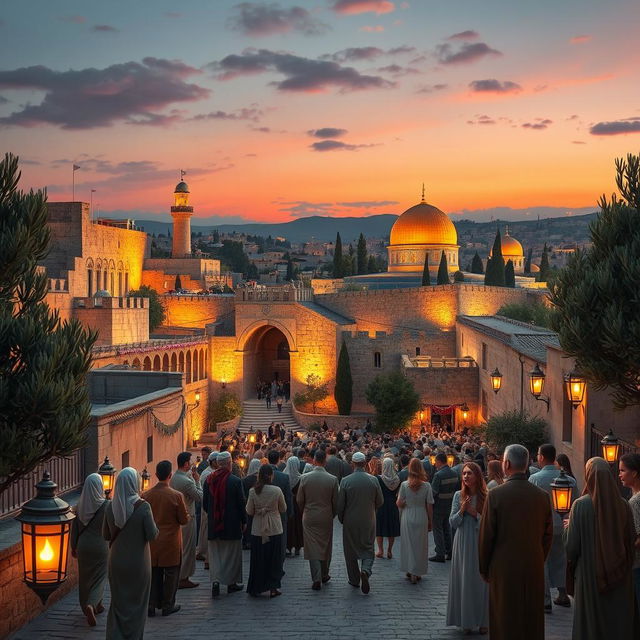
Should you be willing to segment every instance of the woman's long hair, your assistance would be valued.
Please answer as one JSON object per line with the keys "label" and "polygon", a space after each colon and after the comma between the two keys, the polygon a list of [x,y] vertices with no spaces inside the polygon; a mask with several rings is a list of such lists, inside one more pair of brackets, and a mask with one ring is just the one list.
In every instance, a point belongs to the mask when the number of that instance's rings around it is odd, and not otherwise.
{"label": "woman's long hair", "polygon": [[426,474],[422,462],[417,458],[412,458],[408,467],[408,485],[413,491],[418,490],[421,485],[426,481]]}
{"label": "woman's long hair", "polygon": [[501,461],[497,460],[490,460],[488,466],[488,481],[495,480],[499,484],[504,484],[504,473]]}
{"label": "woman's long hair", "polygon": [[[464,464],[462,472],[467,468],[471,470],[476,479],[476,494],[477,498],[476,509],[480,514],[482,512],[487,493],[485,481],[479,465],[473,462],[469,462]],[[468,488],[462,481],[461,495],[463,499],[471,496]]]}
{"label": "woman's long hair", "polygon": [[368,473],[375,476],[380,475],[382,471],[382,462],[380,458],[375,456],[371,458],[368,464]]}
{"label": "woman's long hair", "polygon": [[564,469],[565,473],[569,476],[575,478],[574,474],[572,470],[570,460],[566,454],[560,453],[556,459],[558,464],[560,468]]}
{"label": "woman's long hair", "polygon": [[260,495],[262,488],[266,485],[271,484],[273,476],[273,471],[272,467],[268,464],[263,464],[260,468],[258,473],[258,477],[254,489],[256,494]]}

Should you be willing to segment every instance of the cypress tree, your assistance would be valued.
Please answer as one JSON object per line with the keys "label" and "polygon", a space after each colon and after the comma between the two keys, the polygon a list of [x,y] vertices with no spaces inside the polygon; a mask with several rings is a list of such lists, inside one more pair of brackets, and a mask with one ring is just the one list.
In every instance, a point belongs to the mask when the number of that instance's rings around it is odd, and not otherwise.
{"label": "cypress tree", "polygon": [[376,273],[377,271],[377,266],[375,257],[372,253],[368,256],[367,269],[367,273]]}
{"label": "cypress tree", "polygon": [[430,286],[431,282],[429,268],[429,256],[428,251],[425,255],[425,259],[422,278],[421,286]]}
{"label": "cypress tree", "polygon": [[181,289],[182,289],[182,287],[180,275],[177,275],[175,279],[174,288],[177,291]]}
{"label": "cypress tree", "polygon": [[367,253],[366,239],[362,233],[360,233],[357,246],[357,273],[360,275],[368,273],[367,266],[367,262],[368,258]]}
{"label": "cypress tree", "polygon": [[551,270],[550,268],[548,254],[548,248],[545,242],[544,246],[540,264],[539,281],[542,282],[548,282]]}
{"label": "cypress tree", "polygon": [[477,251],[476,251],[473,257],[470,272],[476,274],[484,274],[484,268],[480,257]]}
{"label": "cypress tree", "polygon": [[442,250],[441,257],[437,277],[437,285],[443,285],[450,284],[450,282],[446,257],[444,250]]}
{"label": "cypress tree", "polygon": [[490,262],[491,268],[487,264],[487,271],[485,279],[485,284],[489,284],[492,286],[505,286],[505,265],[502,253],[501,238],[500,230],[498,229],[495,238]]}
{"label": "cypress tree", "polygon": [[529,249],[526,260],[525,259],[524,269],[524,273],[526,274],[530,274],[531,272],[532,249],[533,248],[529,248]]}
{"label": "cypress tree", "polygon": [[7,153],[0,163],[0,406],[0,494],[39,465],[56,456],[68,456],[86,443],[86,431],[89,426],[91,408],[86,377],[91,364],[91,351],[97,333],[85,330],[77,319],[61,321],[57,312],[51,310],[45,300],[48,288],[48,275],[37,267],[48,254],[50,246],[50,230],[47,224],[46,194],[42,190],[25,193],[17,189],[20,178],[17,157]]}
{"label": "cypress tree", "polygon": [[490,286],[493,284],[492,279],[493,275],[491,263],[492,261],[490,255],[487,259],[486,269],[485,274],[484,283],[486,286]]}
{"label": "cypress tree", "polygon": [[342,250],[342,244],[341,237],[338,231],[336,239],[334,250],[333,263],[333,278],[344,278],[344,270]]}
{"label": "cypress tree", "polygon": [[352,244],[350,242],[348,249],[347,259],[345,262],[345,275],[358,275],[357,266],[357,257]]}
{"label": "cypress tree", "polygon": [[512,260],[509,260],[505,267],[505,287],[515,288],[515,275],[514,266]]}
{"label": "cypress tree", "polygon": [[345,342],[343,341],[340,351],[337,365],[336,376],[336,383],[334,391],[334,396],[338,409],[339,415],[350,415],[352,404],[352,390],[353,384],[350,366],[350,361],[348,351]]}
{"label": "cypress tree", "polygon": [[286,280],[289,281],[293,280],[295,275],[293,262],[291,257],[288,253],[286,254],[287,258],[287,263]]}

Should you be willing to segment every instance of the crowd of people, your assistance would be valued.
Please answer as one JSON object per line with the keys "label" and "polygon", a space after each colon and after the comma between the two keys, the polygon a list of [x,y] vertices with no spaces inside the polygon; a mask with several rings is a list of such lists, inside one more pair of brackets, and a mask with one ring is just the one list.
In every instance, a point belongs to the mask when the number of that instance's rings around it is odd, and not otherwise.
{"label": "crowd of people", "polygon": [[278,408],[278,412],[282,412],[282,407],[284,403],[289,402],[290,396],[290,382],[287,380],[282,381],[275,379],[270,382],[265,382],[259,379],[256,385],[256,392],[258,400],[264,399],[267,408],[271,408],[274,399]]}
{"label": "crowd of people", "polygon": [[[574,607],[573,639],[587,640],[608,637],[625,640],[639,637],[640,601],[640,454],[626,454],[620,461],[620,481],[633,492],[630,501],[623,499],[609,464],[599,457],[587,461],[582,496],[567,459],[558,458],[553,444],[540,445],[535,460],[522,445],[509,445],[500,457],[474,434],[438,432],[377,434],[364,429],[287,433],[273,429],[262,435],[231,433],[222,437],[214,451],[205,446],[194,462],[190,451],[178,454],[174,471],[172,461],[161,461],[156,468],[157,484],[140,494],[138,472],[128,467],[117,475],[113,500],[105,500],[99,475],[86,478],[72,532],[72,553],[78,558],[80,604],[91,626],[102,611],[103,588],[108,574],[112,596],[107,621],[107,638],[142,638],[146,616],[170,615],[181,609],[175,598],[178,589],[199,587],[192,579],[198,560],[209,570],[211,598],[246,590],[251,597],[282,596],[285,557],[302,553],[309,564],[311,590],[321,591],[330,580],[335,516],[342,525],[342,544],[349,585],[365,594],[370,593],[375,558],[393,558],[395,538],[400,538],[400,569],[411,585],[418,585],[428,573],[429,563],[450,563],[446,623],[468,632],[490,633],[492,640],[544,638],[544,616],[556,607]],[[562,467],[570,479],[574,496],[570,515],[563,518],[552,510],[551,485]],[[243,549],[250,549],[248,581],[243,583]],[[429,555],[429,531],[434,535],[433,555]]]}

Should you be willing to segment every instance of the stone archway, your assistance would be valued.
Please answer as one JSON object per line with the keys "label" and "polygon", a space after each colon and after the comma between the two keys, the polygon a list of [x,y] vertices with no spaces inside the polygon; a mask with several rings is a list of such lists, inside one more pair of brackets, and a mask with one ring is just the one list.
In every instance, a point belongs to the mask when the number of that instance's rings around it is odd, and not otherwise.
{"label": "stone archway", "polygon": [[278,327],[271,325],[264,325],[255,329],[244,345],[243,354],[243,393],[244,399],[256,397],[256,388],[258,381],[270,382],[276,379],[282,382],[291,381],[290,353],[292,349],[287,335]]}

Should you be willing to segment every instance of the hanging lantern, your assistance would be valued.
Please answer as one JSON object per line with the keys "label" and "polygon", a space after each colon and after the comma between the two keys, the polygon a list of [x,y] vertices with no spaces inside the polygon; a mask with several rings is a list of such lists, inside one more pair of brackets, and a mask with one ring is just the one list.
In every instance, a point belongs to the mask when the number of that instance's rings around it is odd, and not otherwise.
{"label": "hanging lantern", "polygon": [[237,462],[241,469],[242,469],[245,467],[246,461],[244,457],[239,457],[237,461]]}
{"label": "hanging lantern", "polygon": [[464,422],[466,423],[466,421],[468,417],[469,412],[469,408],[466,402],[461,406],[461,410]]}
{"label": "hanging lantern", "polygon": [[454,454],[447,454],[447,464],[451,467],[453,466],[455,461],[455,457]]}
{"label": "hanging lantern", "polygon": [[44,604],[51,593],[57,589],[66,579],[68,551],[71,522],[75,517],[68,504],[56,496],[57,485],[50,479],[49,473],[45,471],[41,480],[36,486],[36,496],[24,504],[16,520],[22,523],[22,538],[24,581],[39,597]]}
{"label": "hanging lantern", "polygon": [[436,455],[435,454],[431,454],[429,457],[430,464],[433,466],[435,466],[436,459]]}
{"label": "hanging lantern", "polygon": [[108,500],[110,498],[110,494],[113,489],[116,470],[110,462],[107,455],[102,465],[99,467],[98,472],[102,479],[105,496]]}
{"label": "hanging lantern", "polygon": [[195,401],[196,405],[199,405],[200,401],[200,393],[201,392],[197,391],[195,393]]}
{"label": "hanging lantern", "polygon": [[530,391],[533,396],[537,399],[539,399],[544,389],[546,376],[537,363],[536,363],[534,368],[529,374],[529,381]]}
{"label": "hanging lantern", "polygon": [[582,403],[586,387],[586,379],[574,370],[565,376],[565,383],[568,396],[574,409],[575,409]]}
{"label": "hanging lantern", "polygon": [[569,512],[571,508],[573,490],[573,486],[566,474],[564,469],[561,469],[558,477],[554,478],[550,485],[551,489],[553,508],[558,514],[563,515]]}
{"label": "hanging lantern", "polygon": [[502,381],[502,375],[496,366],[490,376],[492,389],[497,394],[501,387]]}
{"label": "hanging lantern", "polygon": [[141,477],[141,489],[143,492],[147,490],[149,488],[150,484],[150,475],[148,472],[146,467],[142,470]]}
{"label": "hanging lantern", "polygon": [[604,459],[611,464],[615,464],[618,460],[620,448],[619,442],[610,428],[609,432],[601,441]]}
{"label": "hanging lantern", "polygon": [[419,414],[420,418],[420,422],[422,423],[424,419],[424,411],[422,410],[421,409]]}
{"label": "hanging lantern", "polygon": [[248,441],[251,443],[255,443],[256,442],[256,438],[255,434],[250,434],[248,437]]}

